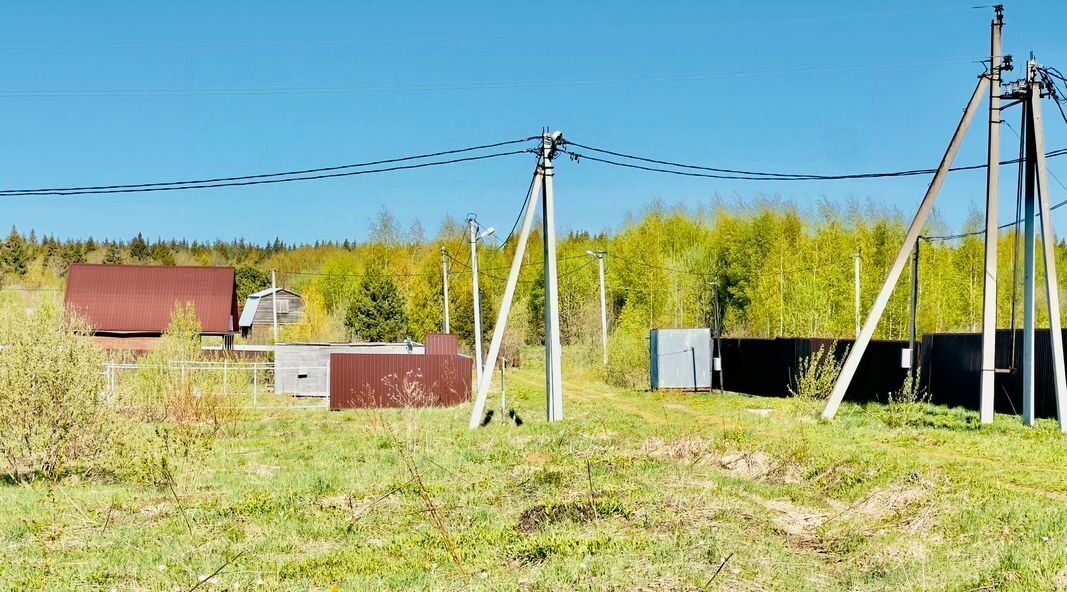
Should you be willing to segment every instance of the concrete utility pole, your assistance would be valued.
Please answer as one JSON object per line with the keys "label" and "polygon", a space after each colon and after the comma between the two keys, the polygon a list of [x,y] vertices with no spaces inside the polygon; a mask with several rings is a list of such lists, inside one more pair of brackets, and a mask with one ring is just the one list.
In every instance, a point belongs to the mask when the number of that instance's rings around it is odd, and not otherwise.
{"label": "concrete utility pole", "polygon": [[859,250],[854,254],[854,297],[855,319],[855,333],[857,339],[862,329],[861,308],[861,255]]}
{"label": "concrete utility pole", "polygon": [[918,237],[951,166],[983,95],[987,89],[989,82],[988,76],[982,74],[942,159],[911,224],[886,280],[879,292],[872,306],[869,314],[854,345],[850,350],[825,406],[822,417],[829,420],[834,417],[854,376],[860,361],[887,306],[893,290],[906,264],[913,246]]}
{"label": "concrete utility pole", "polygon": [[[538,161],[530,186],[524,212],[521,214],[523,219],[508,277],[486,359],[487,368],[494,368],[499,355],[507,320],[512,303],[536,211],[537,196],[542,187],[543,168]],[[475,429],[480,425],[491,384],[491,372],[485,375],[479,380],[474,402],[469,420],[469,429]]]}
{"label": "concrete utility pole", "polygon": [[276,296],[277,292],[276,275],[276,270],[271,270],[272,294],[272,315],[273,337],[274,344],[278,343],[279,337],[279,333],[277,311],[277,300]]}
{"label": "concrete utility pole", "polygon": [[[543,148],[530,187],[525,207],[521,215],[522,225],[517,241],[492,338],[486,358],[486,369],[493,370],[499,357],[507,320],[512,303],[536,211],[538,190],[542,192],[542,199],[547,203],[543,215],[545,243],[546,323],[545,331],[546,343],[546,409],[549,421],[557,421],[563,418],[562,399],[561,360],[556,282],[555,236],[551,177],[553,156],[562,138],[562,132],[546,133],[542,135]],[[479,382],[468,425],[472,430],[480,425],[491,385],[492,372],[484,372]]]}
{"label": "concrete utility pole", "polygon": [[[1048,187],[1042,114],[1040,102],[1042,86],[1036,75],[1037,63],[1032,60],[1028,63],[1028,112],[1030,117],[1027,128],[1027,168],[1033,171],[1033,182],[1028,171],[1028,183],[1036,182],[1041,221],[1042,245],[1045,270],[1046,298],[1049,309],[1049,330],[1057,415],[1061,432],[1067,432],[1067,373],[1065,367],[1060,311],[1059,288],[1056,265],[1055,250],[1056,239],[1052,228],[1050,198]],[[1033,422],[1034,408],[1033,391],[1031,384],[1029,407],[1030,426]],[[1029,324],[1031,333],[1033,329],[1033,308],[1027,310],[1031,318]],[[1032,234],[1033,218],[1029,217],[1028,224]],[[1027,270],[1031,276],[1028,285],[1032,285],[1033,275],[1031,268]],[[1034,240],[1027,237],[1028,246]],[[1028,403],[1024,393],[1024,406]],[[1034,364],[1032,355],[1029,364]],[[1024,410],[1024,421],[1028,419]],[[1033,374],[1031,367],[1031,383]]]}
{"label": "concrete utility pole", "polygon": [[995,16],[991,23],[991,40],[989,81],[987,183],[983,304],[980,404],[980,423],[991,423],[994,416],[994,398],[996,371],[995,354],[997,304],[998,224],[998,207],[1001,109],[1002,52],[1001,43],[1003,23],[1003,6],[998,4],[994,6]]}
{"label": "concrete utility pole", "polygon": [[471,257],[472,285],[473,313],[475,349],[476,377],[480,383],[483,372],[483,356],[481,322],[480,295],[478,265],[477,244],[479,240],[493,234],[494,230],[491,226],[479,235],[479,227],[475,214],[469,214],[467,219],[469,230]]}
{"label": "concrete utility pole", "polygon": [[450,333],[449,299],[448,262],[448,255],[445,247],[441,247],[442,275],[443,301],[443,310],[444,314],[443,325],[443,332],[447,334]]}
{"label": "concrete utility pole", "polygon": [[557,262],[555,216],[553,189],[554,166],[553,161],[559,134],[551,134],[544,132],[542,136],[542,153],[543,173],[542,178],[544,242],[545,303],[546,325],[546,388],[548,392],[547,405],[549,422],[563,420],[563,394],[561,361],[562,357],[560,331]]}
{"label": "concrete utility pole", "polygon": [[913,377],[916,367],[917,312],[918,298],[918,275],[921,238],[915,242],[913,250],[911,270],[910,318],[908,358],[908,367],[909,372]]}
{"label": "concrete utility pole", "polygon": [[601,324],[601,330],[603,357],[603,363],[606,367],[608,363],[608,338],[605,281],[605,265],[604,258],[607,252],[587,250],[587,255],[595,257],[598,263],[599,271],[600,302]]}

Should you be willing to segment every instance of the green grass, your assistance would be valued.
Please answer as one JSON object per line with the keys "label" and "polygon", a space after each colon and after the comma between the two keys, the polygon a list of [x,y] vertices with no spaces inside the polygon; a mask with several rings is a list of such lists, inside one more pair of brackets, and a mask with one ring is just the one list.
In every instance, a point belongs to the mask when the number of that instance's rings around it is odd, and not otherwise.
{"label": "green grass", "polygon": [[[496,421],[477,431],[466,430],[467,408],[378,412],[277,411],[252,414],[237,436],[220,439],[202,462],[187,463],[176,475],[177,491],[71,476],[60,483],[0,484],[0,588],[18,590],[190,590],[202,576],[223,569],[199,590],[931,590],[1067,590],[1067,440],[1050,421],[1030,430],[1008,416],[980,429],[973,413],[926,406],[904,426],[882,407],[845,406],[834,423],[817,422],[815,403],[734,395],[630,392],[607,387],[583,370],[566,375],[566,421],[551,426],[543,422],[542,367],[534,361],[509,374],[509,400],[526,422],[521,428]],[[412,480],[396,441],[383,430],[382,423],[413,444],[425,495]],[[426,499],[431,500],[444,528],[435,527]],[[447,534],[463,567],[457,567],[444,539]]]}

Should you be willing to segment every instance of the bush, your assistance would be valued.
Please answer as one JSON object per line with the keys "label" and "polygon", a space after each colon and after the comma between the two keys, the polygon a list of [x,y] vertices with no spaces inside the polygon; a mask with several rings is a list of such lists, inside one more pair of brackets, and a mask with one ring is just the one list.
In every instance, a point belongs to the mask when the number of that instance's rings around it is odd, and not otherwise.
{"label": "bush", "polygon": [[798,398],[812,400],[821,400],[828,397],[839,375],[848,352],[847,347],[840,359],[834,356],[837,346],[836,341],[828,346],[823,346],[802,360],[799,365],[792,384],[788,387],[791,395]]}
{"label": "bush", "polygon": [[16,479],[30,474],[54,479],[67,463],[89,457],[96,452],[101,438],[109,432],[110,417],[103,396],[105,380],[102,370],[105,359],[104,353],[91,343],[87,323],[56,305],[45,304],[28,313],[25,309],[6,310],[5,346],[0,352],[0,451]]}
{"label": "bush", "polygon": [[883,420],[889,425],[893,426],[914,425],[921,424],[926,414],[925,405],[930,400],[930,396],[926,389],[921,386],[921,371],[917,368],[915,372],[908,372],[900,389],[888,395],[888,400],[882,414]]}
{"label": "bush", "polygon": [[609,338],[608,359],[608,364],[605,370],[605,379],[609,384],[625,388],[640,390],[647,389],[649,385],[649,356],[648,345],[643,337],[637,336],[622,332],[617,332]]}

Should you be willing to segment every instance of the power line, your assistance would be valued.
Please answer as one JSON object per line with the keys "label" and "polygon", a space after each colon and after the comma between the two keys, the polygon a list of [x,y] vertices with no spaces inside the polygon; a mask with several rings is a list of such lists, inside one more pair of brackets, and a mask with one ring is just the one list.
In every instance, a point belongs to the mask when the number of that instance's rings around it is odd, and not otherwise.
{"label": "power line", "polygon": [[[771,181],[817,181],[901,177],[922,175],[935,173],[937,169],[918,169],[884,172],[847,174],[837,175],[793,174],[770,172],[740,171],[700,165],[686,164],[638,156],[586,146],[581,146],[587,150],[633,160],[682,168],[690,170],[675,170],[623,162],[588,155],[563,148],[559,149],[579,162],[584,159],[609,165],[661,173],[695,177],[740,180]],[[949,171],[979,170],[987,168],[986,164],[951,167]],[[1045,158],[1052,158],[1067,154],[1067,147],[1048,152]],[[1000,162],[1003,165],[1018,163],[1017,158]],[[706,173],[693,171],[719,171],[730,172],[735,174],[720,174],[716,172]],[[571,141],[565,144],[579,146]]]}
{"label": "power line", "polygon": [[[166,191],[265,184],[312,180],[422,168],[527,153],[527,149],[406,165],[365,169],[370,166],[424,159],[482,150],[529,141],[532,138],[521,139],[424,154],[368,162],[272,173],[180,181],[128,184],[0,190],[0,196],[47,195],[69,195]],[[356,167],[363,170],[350,171]]]}

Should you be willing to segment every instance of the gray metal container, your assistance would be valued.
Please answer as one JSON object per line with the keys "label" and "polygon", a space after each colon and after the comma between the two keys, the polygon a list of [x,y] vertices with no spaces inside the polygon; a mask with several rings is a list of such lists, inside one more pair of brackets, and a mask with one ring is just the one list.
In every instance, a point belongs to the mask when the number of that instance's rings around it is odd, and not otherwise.
{"label": "gray metal container", "polygon": [[650,333],[650,385],[652,390],[667,389],[692,390],[711,390],[711,330],[707,328],[673,328],[671,329],[652,329]]}

